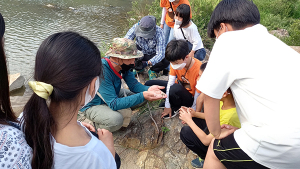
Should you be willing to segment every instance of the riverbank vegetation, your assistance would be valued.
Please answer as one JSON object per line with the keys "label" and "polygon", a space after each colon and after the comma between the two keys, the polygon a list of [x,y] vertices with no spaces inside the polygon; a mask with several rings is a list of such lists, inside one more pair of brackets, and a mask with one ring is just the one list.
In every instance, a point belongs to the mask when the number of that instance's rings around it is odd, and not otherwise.
{"label": "riverbank vegetation", "polygon": [[[267,27],[269,31],[273,30],[282,29],[286,29],[289,33],[290,36],[282,38],[280,39],[291,46],[300,46],[300,0],[253,0],[259,9],[261,16],[261,24]],[[207,38],[207,25],[210,19],[211,14],[216,6],[221,0],[188,0],[191,4],[193,17],[192,18],[193,22],[197,25],[205,47],[211,50],[214,43],[214,39]],[[151,3],[145,5],[144,0],[137,0],[132,3],[132,10],[128,12],[128,16],[129,26],[131,26],[135,23],[141,18],[146,15],[154,15],[157,19],[157,23],[159,26],[161,15],[162,9],[159,5],[161,0],[155,0]]]}

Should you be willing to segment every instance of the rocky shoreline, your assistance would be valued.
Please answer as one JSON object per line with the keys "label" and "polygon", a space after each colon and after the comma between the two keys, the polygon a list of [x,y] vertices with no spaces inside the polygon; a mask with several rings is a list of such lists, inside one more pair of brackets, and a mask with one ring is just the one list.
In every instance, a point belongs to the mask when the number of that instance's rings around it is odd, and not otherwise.
{"label": "rocky shoreline", "polygon": [[[162,110],[152,105],[151,108],[151,114],[156,123],[150,118],[150,112],[148,111],[141,114],[137,111],[135,111],[131,119],[130,125],[126,128],[122,128],[118,131],[113,133],[114,137],[116,152],[120,155],[122,163],[121,169],[190,169],[194,168],[190,165],[190,161],[197,157],[181,142],[179,135],[181,128],[184,126],[179,119],[178,116],[172,119],[162,120],[160,117]],[[24,106],[29,99],[33,91],[26,89],[19,89],[26,92],[21,96],[12,96],[10,97],[13,109],[17,116],[22,112]],[[300,53],[300,46],[292,46],[293,49]],[[163,76],[158,79],[167,80],[167,76]],[[86,122],[90,122],[87,119]]]}

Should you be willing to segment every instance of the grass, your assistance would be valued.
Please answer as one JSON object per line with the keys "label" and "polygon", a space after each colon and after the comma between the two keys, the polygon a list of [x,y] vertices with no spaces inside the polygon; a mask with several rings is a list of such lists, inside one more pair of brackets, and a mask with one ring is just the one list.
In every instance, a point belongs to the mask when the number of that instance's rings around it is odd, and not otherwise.
{"label": "grass", "polygon": [[158,101],[153,101],[149,102],[151,101],[147,102],[149,103],[150,110],[149,109],[147,104],[146,104],[142,107],[139,108],[138,112],[138,116],[139,118],[142,114],[146,113],[150,113],[148,112],[150,111],[152,112],[157,110],[159,109],[159,105],[162,100],[156,100]]}
{"label": "grass", "polygon": [[300,46],[300,0],[253,0],[256,5],[258,6],[261,16],[261,24],[267,27],[269,29],[267,30],[285,29],[289,31],[290,36],[285,38],[281,38],[282,41],[291,46]]}
{"label": "grass", "polygon": [[[283,29],[287,29],[290,35],[291,36],[284,38],[280,39],[291,46],[300,46],[300,0],[252,0],[257,6],[260,12],[261,16],[261,24],[267,27],[269,31],[272,30]],[[211,14],[216,6],[221,0],[189,0],[192,10],[192,18],[193,22],[197,25],[200,34],[205,47],[211,50],[215,41],[216,40],[208,38],[207,33],[207,25],[210,19]],[[137,0],[132,3],[132,10],[128,14],[128,20],[129,24],[128,29],[124,29],[124,35],[130,27],[145,15],[152,15],[156,17],[158,26],[160,21],[162,8],[159,5],[161,0],[154,0],[151,4],[147,4],[143,3],[143,0]]]}
{"label": "grass", "polygon": [[164,133],[168,133],[166,132],[170,131],[170,129],[166,127],[163,126],[162,128],[162,132]]}

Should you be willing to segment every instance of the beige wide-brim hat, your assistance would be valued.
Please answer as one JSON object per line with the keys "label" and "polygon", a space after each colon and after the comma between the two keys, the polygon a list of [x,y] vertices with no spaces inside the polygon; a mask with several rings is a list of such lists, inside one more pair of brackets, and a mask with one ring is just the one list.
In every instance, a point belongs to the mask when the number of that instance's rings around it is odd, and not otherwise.
{"label": "beige wide-brim hat", "polygon": [[112,47],[107,51],[105,55],[107,56],[120,58],[123,59],[128,59],[139,58],[143,56],[143,54],[141,51],[137,50],[135,42],[132,40],[124,38],[114,38],[112,43]]}

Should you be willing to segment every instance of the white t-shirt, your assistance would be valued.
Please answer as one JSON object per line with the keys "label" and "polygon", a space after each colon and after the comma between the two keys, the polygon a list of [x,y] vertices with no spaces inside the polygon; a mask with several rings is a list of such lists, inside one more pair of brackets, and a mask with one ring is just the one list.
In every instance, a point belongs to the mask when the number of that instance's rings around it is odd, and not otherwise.
{"label": "white t-shirt", "polygon": [[26,142],[24,134],[22,131],[14,127],[7,125],[0,124],[0,168],[5,168],[16,169],[14,168],[23,169],[31,169],[32,150],[31,148]]}
{"label": "white t-shirt", "polygon": [[[91,136],[91,140],[84,146],[73,147],[69,147],[56,142],[56,141],[52,136],[54,143],[53,147],[54,149],[54,168],[56,169],[69,168],[77,169],[75,168],[88,169],[116,169],[116,164],[115,160],[113,156],[106,146],[99,139],[94,136],[83,126],[88,134]],[[82,123],[77,122],[80,124]]]}
{"label": "white t-shirt", "polygon": [[299,121],[300,115],[299,101],[300,93],[300,80],[299,76],[300,70],[300,55],[291,48],[272,35],[270,35],[264,26],[259,24],[243,30],[237,31],[232,31],[224,33],[217,39],[212,51],[208,64],[197,85],[197,89],[209,96],[218,99],[220,99],[225,91],[230,87],[233,93],[239,118],[241,123],[241,128],[234,133],[234,138],[242,150],[254,160],[259,163],[270,168],[283,169],[295,169],[300,167],[300,125]]}
{"label": "white t-shirt", "polygon": [[[199,33],[196,25],[191,21],[192,24],[188,27],[186,28],[182,28],[182,29],[187,40],[193,45],[192,50],[195,51],[199,49],[204,48],[201,37]],[[176,25],[175,23],[174,28],[174,35],[176,39],[176,40],[183,39],[184,39],[184,37],[182,33],[180,28],[178,27],[181,25]]]}

